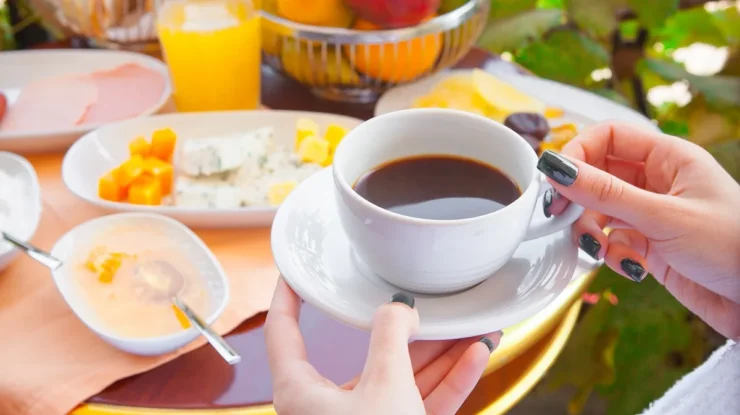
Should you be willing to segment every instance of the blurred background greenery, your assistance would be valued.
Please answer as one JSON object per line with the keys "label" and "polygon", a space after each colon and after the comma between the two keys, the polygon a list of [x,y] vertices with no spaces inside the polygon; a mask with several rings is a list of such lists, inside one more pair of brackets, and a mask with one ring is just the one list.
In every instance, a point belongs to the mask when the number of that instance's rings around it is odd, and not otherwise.
{"label": "blurred background greenery", "polygon": [[[478,44],[483,47],[523,66],[537,75],[583,88],[629,106],[656,120],[664,132],[680,136],[706,147],[740,183],[740,1],[652,0],[493,0],[490,21]],[[529,413],[525,408],[537,408],[536,400],[567,393],[568,400],[558,407],[548,406],[547,413],[630,415],[639,413],[684,375],[702,362],[723,340],[675,300],[651,277],[638,286],[603,267],[591,288],[591,292],[604,293],[596,303],[586,308],[572,338],[546,379],[514,412]]]}
{"label": "blurred background greenery", "polygon": [[[656,120],[664,132],[680,136],[706,147],[740,183],[740,1],[662,0],[492,0],[490,21],[478,45],[525,67],[536,75],[583,88],[631,107]],[[636,415],[665,392],[675,381],[701,363],[723,340],[676,301],[651,278],[637,285],[604,268],[590,288],[597,300],[584,309],[582,317],[567,347],[544,381],[512,412],[517,413],[541,413],[544,401],[547,414],[585,414]],[[50,20],[40,18],[46,11],[34,10],[27,0],[0,0],[0,50],[15,49],[60,38],[68,34]],[[444,0],[444,7],[455,8],[467,0]]]}

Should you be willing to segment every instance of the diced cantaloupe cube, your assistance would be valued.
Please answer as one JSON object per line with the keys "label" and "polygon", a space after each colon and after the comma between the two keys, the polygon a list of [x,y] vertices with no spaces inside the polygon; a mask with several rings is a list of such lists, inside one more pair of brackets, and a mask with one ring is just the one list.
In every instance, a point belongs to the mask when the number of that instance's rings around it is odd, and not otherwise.
{"label": "diced cantaloupe cube", "polygon": [[329,142],[321,137],[315,136],[309,136],[304,138],[299,147],[297,152],[300,158],[303,162],[321,164],[329,157]]}
{"label": "diced cantaloupe cube", "polygon": [[117,181],[117,177],[116,168],[107,173],[98,180],[98,195],[101,199],[109,201],[118,202],[124,200],[126,197],[127,189]]}
{"label": "diced cantaloupe cube", "polygon": [[562,109],[555,107],[546,107],[546,108],[544,112],[544,117],[548,119],[555,119],[560,118],[564,116],[564,112]]}
{"label": "diced cantaloupe cube", "polygon": [[139,155],[143,157],[147,157],[150,155],[152,147],[150,142],[143,137],[138,137],[129,143],[129,150],[130,156]]}
{"label": "diced cantaloupe cube", "polygon": [[320,163],[322,167],[327,167],[331,165],[333,163],[334,151],[330,151],[326,159],[321,163]]}
{"label": "diced cantaloupe cube", "polygon": [[135,179],[130,185],[128,193],[128,199],[129,203],[143,205],[160,205],[162,200],[162,188],[159,180],[147,174],[143,174]]}
{"label": "diced cantaloupe cube", "polygon": [[345,127],[335,124],[330,124],[327,128],[324,138],[329,142],[331,152],[335,150],[341,141],[346,135],[349,131]]}
{"label": "diced cantaloupe cube", "polygon": [[276,206],[282,204],[286,197],[294,190],[297,185],[296,181],[291,181],[287,182],[284,182],[271,185],[268,192],[268,198],[270,205]]}
{"label": "diced cantaloupe cube", "polygon": [[134,155],[124,162],[119,168],[114,171],[114,175],[116,180],[120,186],[127,187],[138,177],[143,173],[144,163],[144,158],[140,155]]}
{"label": "diced cantaloupe cube", "polygon": [[144,172],[159,180],[162,191],[162,195],[165,196],[170,194],[172,189],[174,173],[174,169],[172,164],[161,160],[155,157],[149,157],[144,160]]}
{"label": "diced cantaloupe cube", "polygon": [[183,329],[188,329],[191,327],[191,323],[187,317],[176,305],[172,304],[172,308],[174,312],[176,318]]}
{"label": "diced cantaloupe cube", "polygon": [[319,136],[319,127],[317,123],[313,120],[308,118],[300,118],[297,122],[296,131],[295,148],[297,152],[302,142],[306,137],[313,136]]}
{"label": "diced cantaloupe cube", "polygon": [[170,161],[175,150],[177,137],[174,131],[168,128],[157,130],[152,134],[152,140],[151,147],[152,145],[151,155],[156,157],[163,161]]}

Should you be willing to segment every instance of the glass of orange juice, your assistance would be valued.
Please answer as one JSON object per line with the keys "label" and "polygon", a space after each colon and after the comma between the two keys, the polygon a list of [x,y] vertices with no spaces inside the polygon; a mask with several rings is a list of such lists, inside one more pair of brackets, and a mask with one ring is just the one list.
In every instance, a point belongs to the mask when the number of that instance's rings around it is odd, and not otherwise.
{"label": "glass of orange juice", "polygon": [[259,11],[252,0],[167,0],[160,3],[157,15],[157,28],[165,59],[168,65],[174,92],[175,103],[179,111],[203,111],[256,109],[260,102],[260,67],[261,61],[260,20]]}

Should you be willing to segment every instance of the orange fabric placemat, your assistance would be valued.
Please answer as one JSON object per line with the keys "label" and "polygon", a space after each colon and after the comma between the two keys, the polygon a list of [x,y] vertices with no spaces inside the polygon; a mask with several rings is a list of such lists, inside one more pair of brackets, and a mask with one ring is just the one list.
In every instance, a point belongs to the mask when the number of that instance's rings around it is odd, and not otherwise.
{"label": "orange fabric placemat", "polygon": [[[56,289],[49,270],[22,255],[11,267],[0,273],[0,415],[65,415],[78,404],[120,379],[149,370],[203,344],[200,340],[170,355],[155,357],[141,357],[124,353],[104,342],[78,320]],[[269,229],[241,229],[196,231],[219,259],[229,277],[231,288],[230,303],[214,327],[221,333],[229,332],[249,317],[268,308],[278,275],[270,252]],[[58,238],[77,224],[105,213],[78,200],[64,185],[60,175],[62,155],[29,157],[41,181],[43,204],[43,217],[32,243],[44,249],[50,249]]]}

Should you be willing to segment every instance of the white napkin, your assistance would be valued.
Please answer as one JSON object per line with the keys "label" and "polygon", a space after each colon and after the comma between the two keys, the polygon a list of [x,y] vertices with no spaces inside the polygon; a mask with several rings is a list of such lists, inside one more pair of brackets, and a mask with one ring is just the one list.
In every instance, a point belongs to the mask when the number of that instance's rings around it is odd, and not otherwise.
{"label": "white napkin", "polygon": [[706,415],[740,415],[740,344],[729,340],[728,343],[714,352],[706,362],[687,375],[673,386],[665,395],[653,403],[641,415],[693,415],[697,414]]}

